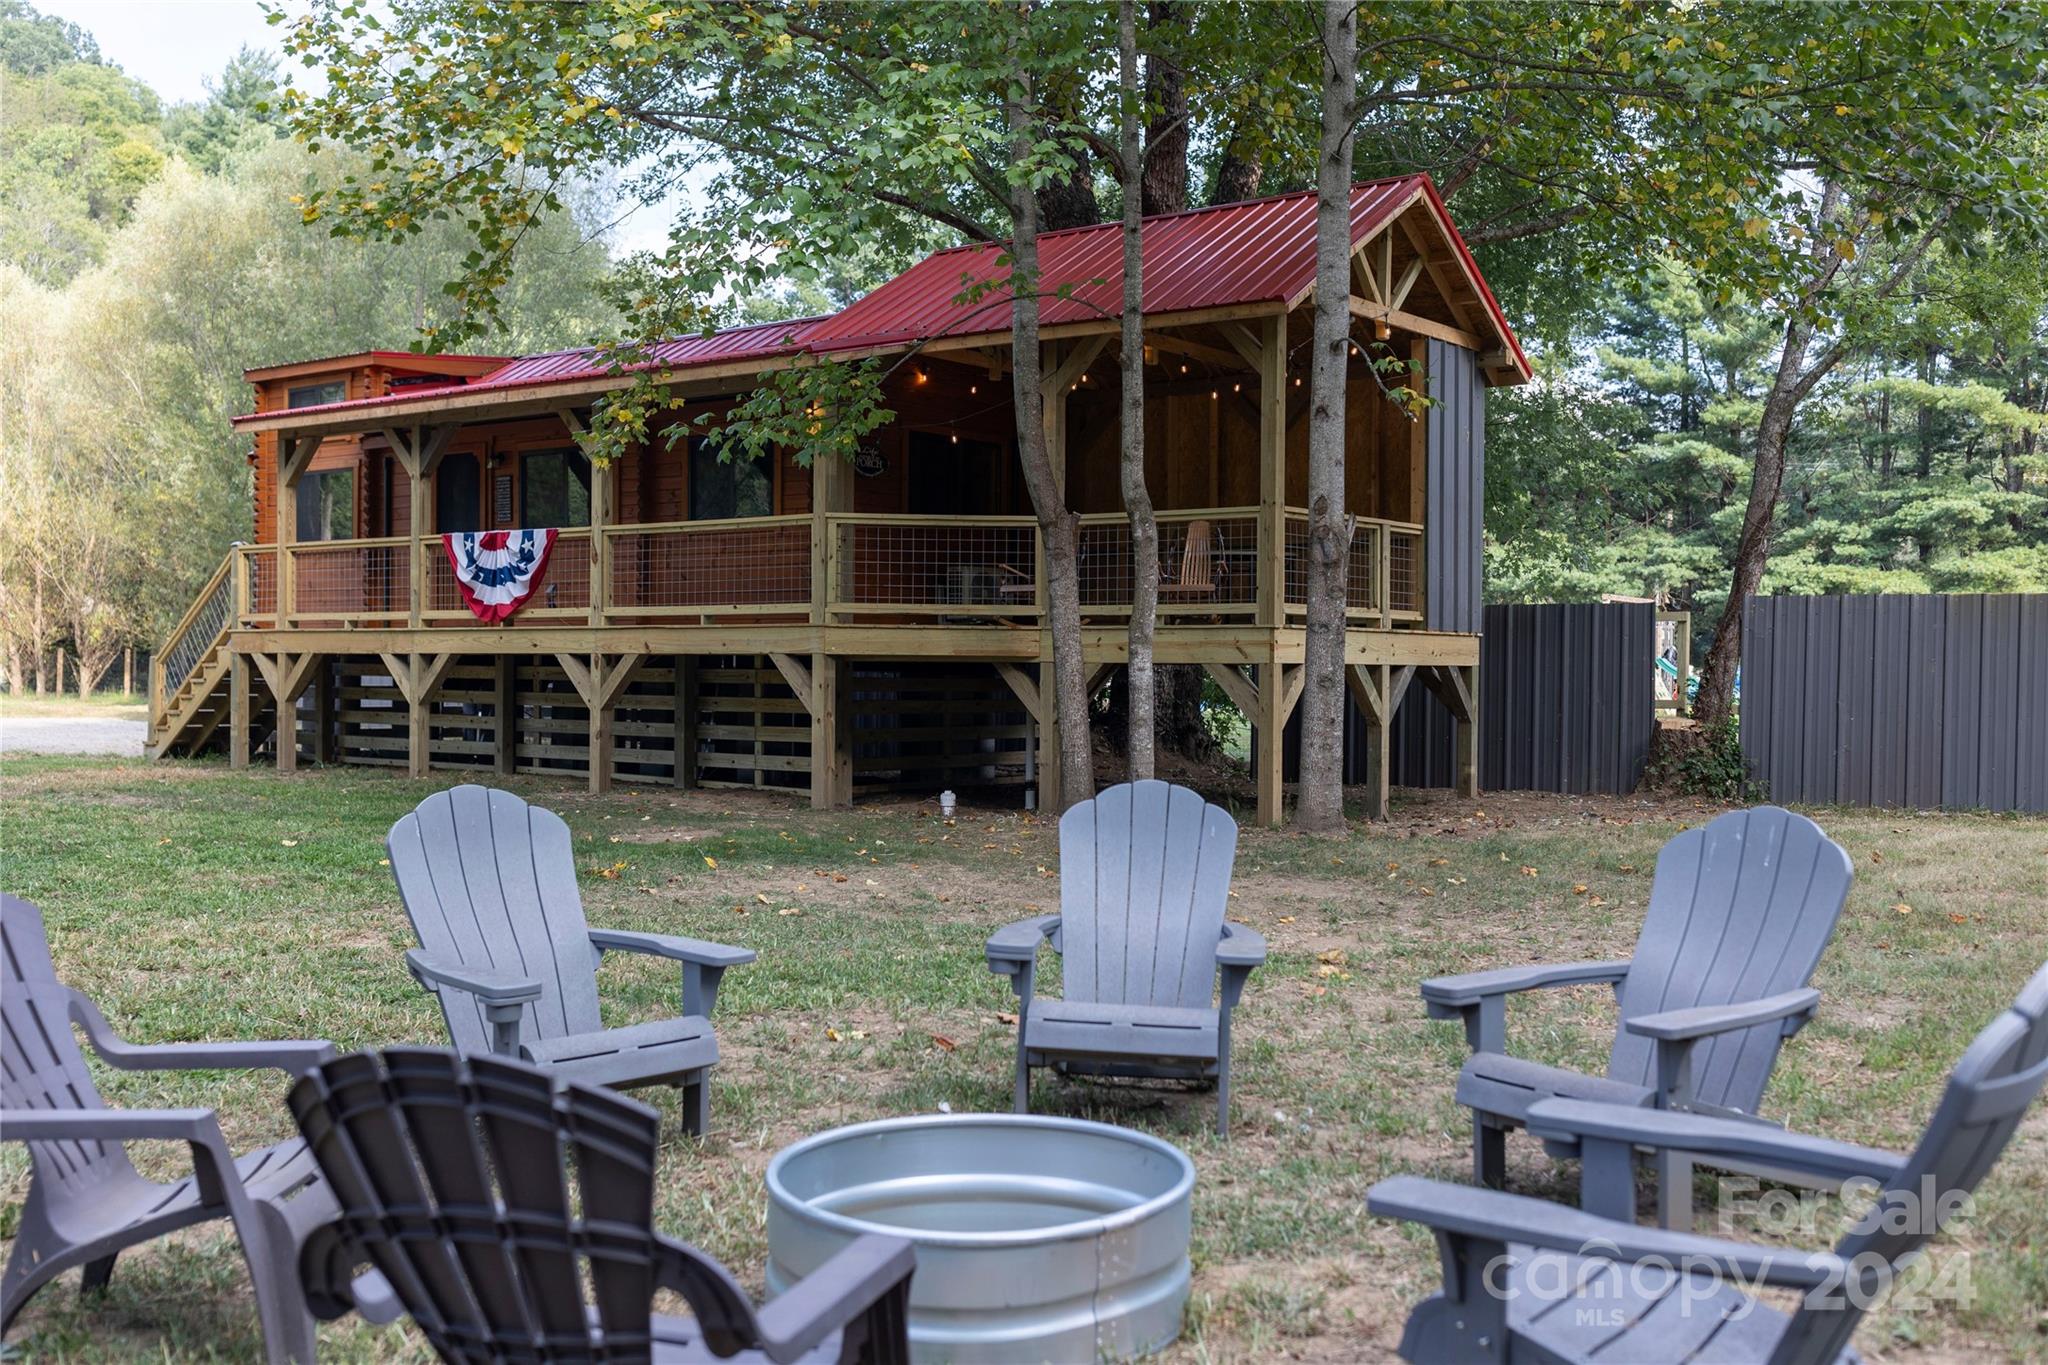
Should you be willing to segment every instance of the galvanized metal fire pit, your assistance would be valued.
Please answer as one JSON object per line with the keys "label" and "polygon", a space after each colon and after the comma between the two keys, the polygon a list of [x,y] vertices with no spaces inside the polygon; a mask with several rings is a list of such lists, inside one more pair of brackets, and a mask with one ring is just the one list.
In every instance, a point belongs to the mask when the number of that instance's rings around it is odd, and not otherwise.
{"label": "galvanized metal fire pit", "polygon": [[768,1289],[780,1294],[864,1232],[910,1237],[918,1247],[908,1323],[914,1359],[926,1363],[1129,1360],[1161,1349],[1178,1337],[1189,1288],[1190,1203],[1195,1174],[1191,1160],[1175,1146],[1143,1133],[1088,1121],[1030,1115],[925,1115],[866,1123],[821,1133],[780,1152],[768,1166]]}

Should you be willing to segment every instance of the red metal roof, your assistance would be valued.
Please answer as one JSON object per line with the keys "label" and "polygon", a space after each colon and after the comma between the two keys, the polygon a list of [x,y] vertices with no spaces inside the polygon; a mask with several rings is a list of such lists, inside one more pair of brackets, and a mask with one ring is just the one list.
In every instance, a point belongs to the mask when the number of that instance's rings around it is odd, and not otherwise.
{"label": "red metal roof", "polygon": [[[969,289],[1003,274],[1001,245],[975,244],[936,253],[833,316],[752,325],[665,341],[652,348],[652,359],[634,368],[681,371],[735,361],[868,348],[895,348],[936,337],[1006,333],[1009,328],[1007,291],[990,291],[971,304],[959,301]],[[1311,289],[1315,268],[1315,192],[1300,192],[1150,218],[1144,223],[1144,313],[1162,316],[1247,304],[1296,301]],[[1113,223],[1043,234],[1040,240],[1041,291],[1065,291],[1043,302],[1041,326],[1112,319],[1121,313],[1121,224]],[[1428,177],[1419,175],[1359,184],[1352,191],[1352,241],[1356,247],[1420,197],[1431,207],[1522,374],[1530,371],[1518,342]],[[611,373],[594,350],[581,348],[520,358],[465,382],[408,388],[402,393],[292,410],[291,416],[366,409],[428,397],[602,378]]]}
{"label": "red metal roof", "polygon": [[[1143,230],[1144,268],[1143,311],[1147,316],[1294,299],[1312,284],[1315,266],[1315,192],[1302,192],[1146,219]],[[891,344],[932,337],[1008,331],[1008,290],[987,293],[970,305],[959,301],[971,286],[1007,274],[1001,245],[980,244],[938,253],[823,322],[804,338],[807,350],[824,351]],[[1040,320],[1043,327],[1121,315],[1121,223],[1111,223],[1043,234],[1040,239],[1040,294],[1067,288],[1067,297],[1044,297]],[[1415,176],[1356,185],[1352,194],[1352,239],[1360,244],[1424,189],[1427,179]]]}

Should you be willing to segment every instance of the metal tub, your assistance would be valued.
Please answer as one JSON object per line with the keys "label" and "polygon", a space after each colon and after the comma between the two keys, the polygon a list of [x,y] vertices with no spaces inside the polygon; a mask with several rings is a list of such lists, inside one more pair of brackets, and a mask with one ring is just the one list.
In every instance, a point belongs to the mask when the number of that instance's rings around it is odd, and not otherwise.
{"label": "metal tub", "polygon": [[1162,1349],[1178,1336],[1190,1284],[1189,1241],[1194,1165],[1180,1149],[1147,1134],[1083,1120],[1008,1114],[920,1116],[861,1124],[821,1133],[781,1151],[768,1166],[768,1288],[778,1295],[861,1234],[879,1232],[911,1238],[918,1248],[908,1316],[913,1358],[922,1362],[1085,1362],[1141,1356]]}

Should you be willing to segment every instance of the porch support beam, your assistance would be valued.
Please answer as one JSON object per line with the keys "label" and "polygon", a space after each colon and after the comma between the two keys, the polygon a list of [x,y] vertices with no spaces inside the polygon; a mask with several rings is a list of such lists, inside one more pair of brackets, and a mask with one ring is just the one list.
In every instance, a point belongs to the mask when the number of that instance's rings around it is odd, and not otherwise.
{"label": "porch support beam", "polygon": [[587,656],[564,652],[554,655],[585,705],[588,717],[588,790],[595,795],[609,791],[612,783],[614,716],[618,698],[650,657],[645,653],[616,654],[594,653]]}
{"label": "porch support beam", "polygon": [[1475,352],[1482,350],[1484,343],[1476,334],[1353,294],[1349,298],[1349,309],[1353,318],[1383,322],[1410,332],[1439,339]]}
{"label": "porch support beam", "polygon": [[[799,691],[811,716],[811,799],[814,810],[846,809],[852,805],[853,769],[851,750],[851,712],[843,695],[843,676],[847,661],[826,653],[812,654],[805,688]],[[792,658],[788,661],[801,670],[801,662]],[[778,657],[777,668],[784,667]]]}
{"label": "porch support beam", "polygon": [[517,771],[518,724],[517,715],[517,657],[512,655],[498,655],[494,665],[493,707],[495,719],[494,770],[501,777],[512,777]]}
{"label": "porch support beam", "polygon": [[698,785],[697,736],[699,701],[697,656],[688,654],[674,655],[674,722],[672,782],[679,789],[693,789]]}
{"label": "porch support beam", "polygon": [[1421,675],[1424,682],[1458,721],[1455,761],[1457,790],[1462,797],[1473,798],[1479,794],[1478,745],[1480,714],[1477,665],[1454,666],[1440,665],[1425,669]]}
{"label": "porch support beam", "polygon": [[231,655],[227,715],[229,730],[229,760],[231,768],[247,768],[250,763],[252,712],[251,666],[247,655],[235,650]]}
{"label": "porch support beam", "polygon": [[392,652],[381,652],[380,658],[408,705],[408,775],[416,779],[428,776],[431,758],[430,734],[431,720],[430,702],[459,656],[453,653],[400,655]]}
{"label": "porch support beam", "polygon": [[1286,420],[1286,317],[1276,316],[1263,320],[1260,340],[1259,449],[1260,492],[1257,529],[1256,624],[1266,627],[1279,627],[1284,619]]}
{"label": "porch support beam", "polygon": [[807,661],[791,654],[770,651],[769,657],[807,712],[815,714],[817,709],[813,696],[812,669]]}
{"label": "porch support beam", "polygon": [[1373,665],[1353,665],[1346,669],[1347,686],[1366,724],[1366,767],[1365,778],[1367,819],[1377,821],[1387,819],[1390,788],[1390,774],[1387,759],[1392,710],[1389,700],[1393,692],[1390,666],[1383,664]]}
{"label": "porch support beam", "polygon": [[281,774],[295,772],[297,764],[296,703],[310,681],[312,670],[322,657],[312,653],[279,653],[275,655],[256,653],[246,656],[253,660],[272,696],[277,716],[276,767]]}

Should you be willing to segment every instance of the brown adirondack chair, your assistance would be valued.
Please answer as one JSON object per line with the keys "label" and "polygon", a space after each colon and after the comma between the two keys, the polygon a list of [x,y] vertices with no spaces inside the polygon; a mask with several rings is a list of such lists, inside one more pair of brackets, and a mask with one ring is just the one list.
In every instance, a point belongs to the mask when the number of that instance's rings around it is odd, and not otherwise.
{"label": "brown adirondack chair", "polygon": [[[347,1285],[366,1262],[381,1272],[436,1351],[452,1362],[551,1362],[708,1361],[746,1352],[748,1361],[894,1365],[908,1360],[907,1299],[915,1253],[907,1239],[864,1235],[781,1296],[757,1310],[724,1268],[695,1248],[659,1236],[652,1224],[659,1117],[644,1105],[606,1090],[569,1083],[525,1062],[440,1049],[396,1049],[334,1058],[302,1078],[289,1095],[289,1106],[340,1202],[340,1216],[310,1236],[301,1263],[309,1300],[324,1318],[348,1308]],[[694,1316],[677,1319],[649,1311],[656,1289],[679,1293]]]}
{"label": "brown adirondack chair", "polygon": [[[305,1231],[334,1216],[335,1207],[302,1140],[292,1140],[234,1158],[211,1109],[121,1110],[104,1106],[76,1043],[72,1027],[82,1028],[102,1061],[123,1070],[275,1069],[296,1077],[332,1054],[332,1045],[320,1040],[139,1045],[122,1041],[90,1000],[56,979],[39,908],[14,896],[0,896],[0,1018],[6,1026],[0,1052],[0,1139],[27,1144],[33,1176],[0,1288],[0,1332],[43,1285],[72,1267],[82,1267],[85,1291],[105,1287],[121,1251],[199,1222],[225,1218],[233,1224],[247,1263],[269,1359],[312,1361],[315,1331],[291,1264]],[[189,1145],[195,1174],[167,1185],[146,1179],[131,1166],[124,1143],[145,1140],[175,1140]],[[381,1283],[369,1280],[352,1291],[376,1321],[396,1313]]]}
{"label": "brown adirondack chair", "polygon": [[1198,520],[1188,522],[1178,574],[1172,578],[1163,576],[1158,589],[1161,601],[1202,601],[1212,599],[1217,595],[1212,525],[1208,520]]}

